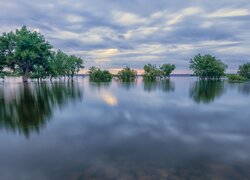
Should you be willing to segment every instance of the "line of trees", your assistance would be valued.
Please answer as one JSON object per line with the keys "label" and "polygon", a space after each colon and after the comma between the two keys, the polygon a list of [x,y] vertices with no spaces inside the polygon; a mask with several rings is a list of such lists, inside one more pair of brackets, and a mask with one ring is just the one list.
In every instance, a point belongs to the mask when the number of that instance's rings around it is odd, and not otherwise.
{"label": "line of trees", "polygon": [[[54,52],[52,46],[49,42],[45,40],[44,36],[35,31],[29,31],[24,25],[21,29],[17,29],[15,32],[3,33],[0,37],[0,78],[3,78],[6,74],[10,73],[17,75],[21,75],[23,78],[23,82],[27,82],[29,78],[36,78],[39,80],[46,78],[52,79],[57,78],[66,77],[71,80],[80,70],[84,68],[83,61],[82,59],[73,55],[68,55],[61,51]],[[201,79],[215,80],[225,76],[225,72],[228,66],[220,60],[209,54],[202,55],[198,54],[190,60],[190,69],[195,73],[193,74]],[[157,66],[153,64],[148,64],[144,66],[144,72],[143,76],[144,80],[151,81],[163,78],[169,78],[171,73],[176,69],[175,64],[164,64],[160,66]],[[103,82],[111,81],[113,76],[108,70],[102,70],[96,67],[92,67],[89,69],[90,81]],[[229,75],[228,78],[233,81],[241,81],[250,79],[250,63],[239,66],[238,75]],[[119,73],[115,76],[122,81],[134,81],[137,76],[137,72],[129,67],[127,67],[118,72]]]}
{"label": "line of trees", "polygon": [[20,29],[18,29],[14,32],[4,33],[0,37],[0,76],[4,78],[6,71],[3,70],[7,69],[15,74],[19,74],[23,76],[23,82],[27,82],[29,77],[32,77],[40,79],[43,78],[51,78],[65,76],[72,78],[83,66],[83,61],[82,59],[72,55],[70,56],[60,51],[56,52],[52,51],[52,46],[49,42],[45,40],[44,36],[39,33],[35,31],[34,32],[30,31],[24,26]]}

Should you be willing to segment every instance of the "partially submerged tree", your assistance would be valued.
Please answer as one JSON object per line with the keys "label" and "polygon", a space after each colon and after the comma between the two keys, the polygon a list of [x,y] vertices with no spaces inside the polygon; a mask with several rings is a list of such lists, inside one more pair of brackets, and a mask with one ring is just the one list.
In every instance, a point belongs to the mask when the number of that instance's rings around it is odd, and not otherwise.
{"label": "partially submerged tree", "polygon": [[112,80],[112,74],[107,70],[102,70],[94,66],[93,66],[89,69],[89,73],[88,71],[89,75],[90,81],[99,82],[108,82]]}
{"label": "partially submerged tree", "polygon": [[159,65],[159,69],[156,65],[148,64],[144,66],[144,80],[156,80],[158,76],[160,78],[165,77],[169,77],[172,72],[175,68],[175,65],[171,64],[164,64],[160,66]]}
{"label": "partially submerged tree", "polygon": [[173,64],[162,64],[164,65],[160,66],[160,70],[162,71],[162,75],[165,76],[169,77],[171,73],[175,70],[176,66]]}
{"label": "partially submerged tree", "polygon": [[144,80],[148,80],[151,81],[156,80],[157,77],[161,76],[162,73],[160,69],[155,66],[157,65],[148,64],[146,65],[145,65],[143,69],[144,69],[144,74],[143,76]]}
{"label": "partially submerged tree", "polygon": [[126,82],[133,81],[134,81],[137,75],[137,71],[134,70],[128,67],[127,67],[123,69],[120,71],[119,71],[117,75],[119,79]]}
{"label": "partially submerged tree", "polygon": [[250,63],[245,63],[247,64],[244,64],[240,66],[239,67],[238,74],[243,77],[247,79],[250,79]]}
{"label": "partially submerged tree", "polygon": [[190,69],[193,70],[194,74],[200,78],[203,79],[219,79],[223,76],[225,75],[225,71],[227,67],[227,65],[223,63],[223,62],[208,54],[202,56],[202,55],[199,54],[194,57],[194,58],[190,60]]}
{"label": "partially submerged tree", "polygon": [[80,69],[84,68],[83,64],[83,60],[81,58],[71,55],[69,56],[68,56],[66,61],[65,63],[66,75],[73,80],[73,78],[80,70]]}
{"label": "partially submerged tree", "polygon": [[36,65],[44,66],[47,62],[48,57],[52,54],[51,53],[52,46],[45,40],[44,36],[39,33],[34,31],[34,32],[29,31],[24,25],[20,30],[16,30],[16,32],[5,33],[1,36],[0,41],[1,46],[0,47],[1,57],[4,58],[5,62],[7,66],[13,69],[18,68],[22,71],[23,79],[24,82],[27,82],[29,75],[34,69]]}

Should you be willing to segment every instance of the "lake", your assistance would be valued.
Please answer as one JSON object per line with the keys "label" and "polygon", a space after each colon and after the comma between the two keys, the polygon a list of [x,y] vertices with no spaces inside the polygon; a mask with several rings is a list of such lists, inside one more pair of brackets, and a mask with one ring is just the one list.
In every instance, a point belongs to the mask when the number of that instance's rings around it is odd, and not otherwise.
{"label": "lake", "polygon": [[143,180],[152,179],[168,179],[172,180],[185,179],[196,180],[205,179],[223,180],[250,179],[250,82],[229,84],[225,81],[213,82],[199,81],[194,77],[173,77],[169,80],[158,81],[154,83],[144,82],[140,78],[134,83],[122,83],[115,80],[110,83],[90,83],[87,78],[78,77],[74,82],[48,82],[39,84],[35,81],[23,86],[19,79],[11,78],[0,82],[0,180],[37,180],[68,179],[72,180],[89,179],[118,179],[122,180],[137,179]]}

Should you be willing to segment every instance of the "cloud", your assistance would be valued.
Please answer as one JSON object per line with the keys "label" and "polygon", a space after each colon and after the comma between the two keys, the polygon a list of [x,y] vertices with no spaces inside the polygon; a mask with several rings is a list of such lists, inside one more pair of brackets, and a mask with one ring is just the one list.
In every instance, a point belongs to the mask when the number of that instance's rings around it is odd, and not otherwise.
{"label": "cloud", "polygon": [[250,5],[248,0],[240,0],[236,1],[228,0],[222,0],[216,3],[209,0],[200,1],[194,0],[187,1],[183,0],[168,1],[162,0],[155,1],[152,5],[152,0],[135,0],[131,2],[123,0],[119,1],[113,0],[108,1],[96,0],[89,1],[75,0],[73,4],[71,0],[54,0],[56,1],[42,0],[25,1],[19,0],[13,0],[8,2],[0,1],[1,10],[0,13],[1,32],[8,32],[25,25],[31,30],[35,30],[45,35],[46,39],[52,43],[55,49],[60,49],[70,54],[75,54],[84,58],[87,66],[95,65],[101,68],[117,69],[127,66],[139,69],[146,63],[153,63],[157,64],[168,63],[173,63],[177,65],[178,72],[184,71],[188,71],[188,64],[191,57],[198,53],[211,53],[228,64],[230,69],[236,69],[238,65],[250,58],[250,34],[248,30],[250,27]]}

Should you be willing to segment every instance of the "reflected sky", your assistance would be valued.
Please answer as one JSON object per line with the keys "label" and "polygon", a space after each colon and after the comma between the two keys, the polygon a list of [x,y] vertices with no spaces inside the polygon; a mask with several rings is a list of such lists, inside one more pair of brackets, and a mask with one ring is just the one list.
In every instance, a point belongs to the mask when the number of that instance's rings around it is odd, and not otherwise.
{"label": "reflected sky", "polygon": [[[61,83],[45,84],[39,84],[31,83],[26,87],[16,82],[6,82],[0,84],[0,141],[1,145],[0,152],[0,179],[83,179],[250,179],[250,143],[250,113],[249,109],[250,97],[247,91],[250,83],[230,84],[224,81],[214,83],[197,81],[194,77],[175,77],[168,81],[163,81],[147,84],[140,78],[133,84],[124,84],[116,81],[106,84],[89,83],[87,79],[78,78],[78,83],[68,84]],[[32,128],[39,127],[39,133]]]}

